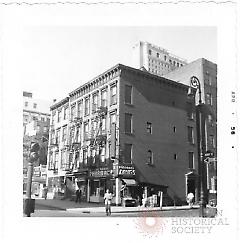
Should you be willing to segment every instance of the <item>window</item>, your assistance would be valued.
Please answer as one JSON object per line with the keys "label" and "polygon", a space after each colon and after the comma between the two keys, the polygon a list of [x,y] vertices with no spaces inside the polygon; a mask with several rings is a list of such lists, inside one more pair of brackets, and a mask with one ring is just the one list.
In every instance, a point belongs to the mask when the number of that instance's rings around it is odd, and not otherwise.
{"label": "window", "polygon": [[66,120],[68,116],[68,107],[65,107],[64,110],[64,120]]}
{"label": "window", "polygon": [[54,168],[57,169],[58,169],[59,156],[59,152],[56,152],[55,155],[55,159]]}
{"label": "window", "polygon": [[37,125],[36,130],[38,132],[40,132],[40,127],[41,126]]}
{"label": "window", "polygon": [[193,152],[189,152],[188,154],[189,160],[189,169],[194,169],[194,153]]}
{"label": "window", "polygon": [[189,102],[187,102],[187,115],[188,119],[193,120],[194,118],[193,108],[193,104]]}
{"label": "window", "polygon": [[75,117],[76,113],[76,107],[74,104],[71,108],[71,119],[72,121]]}
{"label": "window", "polygon": [[173,132],[176,133],[176,126],[173,126]]}
{"label": "window", "polygon": [[110,113],[110,126],[114,123],[116,123],[116,112],[112,113]]}
{"label": "window", "polygon": [[177,154],[174,154],[174,160],[177,160]]}
{"label": "window", "polygon": [[86,140],[88,138],[89,128],[89,123],[87,122],[88,123],[84,123],[84,139]]}
{"label": "window", "polygon": [[102,118],[101,130],[104,131],[106,131],[106,118]]}
{"label": "window", "polygon": [[33,105],[34,110],[35,109],[37,108],[37,104],[35,102]]}
{"label": "window", "polygon": [[[164,56],[164,61],[168,60],[167,59],[167,56],[165,54]],[[165,66],[166,68],[166,65]]]}
{"label": "window", "polygon": [[107,105],[107,90],[105,89],[106,90],[102,90],[101,93],[101,105],[102,107],[106,107]]}
{"label": "window", "polygon": [[59,128],[56,132],[56,144],[59,144],[60,140],[60,130]]}
{"label": "window", "polygon": [[83,161],[84,165],[87,165],[87,159],[88,155],[87,150],[83,150]]}
{"label": "window", "polygon": [[132,144],[125,144],[124,155],[124,162],[127,164],[131,164],[132,162]]}
{"label": "window", "polygon": [[28,102],[26,100],[25,105],[25,107],[28,107]]}
{"label": "window", "polygon": [[24,115],[23,118],[24,116],[24,121],[27,122],[28,120],[28,115]]}
{"label": "window", "polygon": [[147,123],[147,133],[152,134],[152,123],[148,122]]}
{"label": "window", "polygon": [[192,144],[194,144],[194,140],[193,127],[188,126],[187,128],[188,130],[188,142]]}
{"label": "window", "polygon": [[65,141],[67,136],[67,127],[65,126],[63,127],[62,136],[62,141]]}
{"label": "window", "polygon": [[159,58],[159,53],[157,53],[157,58]]}
{"label": "window", "polygon": [[55,144],[55,133],[53,131],[51,134],[51,139],[50,137],[51,140],[51,144]]}
{"label": "window", "polygon": [[63,170],[66,166],[66,150],[61,150],[61,167]]}
{"label": "window", "polygon": [[92,102],[92,111],[94,114],[97,110],[98,104],[98,95],[96,92],[94,95],[93,93]]}
{"label": "window", "polygon": [[101,150],[100,156],[100,160],[103,164],[105,161],[105,155],[106,151],[105,147],[102,147]]}
{"label": "window", "polygon": [[174,67],[176,63],[174,60],[173,63]]}
{"label": "window", "polygon": [[47,133],[48,129],[48,127],[46,126],[44,126],[43,131],[45,133]]}
{"label": "window", "polygon": [[81,100],[82,101],[78,102],[77,112],[77,116],[80,117],[82,117],[83,113],[83,101]]}
{"label": "window", "polygon": [[213,146],[211,147],[215,148],[215,140],[213,135],[211,135],[209,136],[210,146]]}
{"label": "window", "polygon": [[152,51],[150,50],[148,50],[148,54],[151,55],[152,53]]}
{"label": "window", "polygon": [[209,126],[213,126],[213,119],[212,115],[209,114],[208,117],[208,123],[211,125]]}
{"label": "window", "polygon": [[43,117],[41,117],[41,121],[45,121],[45,118]]}
{"label": "window", "polygon": [[60,122],[61,118],[61,110],[58,110],[57,122]]}
{"label": "window", "polygon": [[131,134],[132,132],[132,114],[126,113],[125,114],[125,133],[127,133]]}
{"label": "window", "polygon": [[132,86],[128,85],[125,85],[125,103],[130,104],[132,104]]}
{"label": "window", "polygon": [[114,85],[112,87],[111,85],[110,92],[110,96],[111,94],[110,101],[110,105],[113,105],[117,103],[117,87],[118,86]]}
{"label": "window", "polygon": [[153,163],[153,154],[151,150],[148,150],[147,155],[147,163],[148,165],[152,165]]}
{"label": "window", "polygon": [[208,105],[212,105],[212,94],[210,93],[206,93],[206,104]]}
{"label": "window", "polygon": [[76,133],[75,131],[75,137],[74,141],[75,143],[79,143],[80,141],[79,137],[80,131],[80,127],[76,127],[76,131],[75,129]]}
{"label": "window", "polygon": [[49,164],[48,169],[51,170],[53,169],[53,154],[54,153],[50,152],[49,157]]}
{"label": "window", "polygon": [[85,98],[85,114],[84,112],[85,116],[89,115],[90,105],[90,103],[89,98]]}

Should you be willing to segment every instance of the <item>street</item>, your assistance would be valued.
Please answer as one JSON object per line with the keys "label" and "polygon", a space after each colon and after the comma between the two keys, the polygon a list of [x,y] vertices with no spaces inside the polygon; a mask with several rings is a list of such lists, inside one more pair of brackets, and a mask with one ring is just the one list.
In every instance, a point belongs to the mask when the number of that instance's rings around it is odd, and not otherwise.
{"label": "street", "polygon": [[[177,210],[159,211],[139,212],[116,212],[112,213],[110,217],[198,217],[199,213],[199,210],[195,209],[191,209],[193,210]],[[74,211],[58,210],[54,209],[50,210],[42,209],[40,210],[35,210],[35,212],[30,216],[35,217],[107,217],[104,211],[102,212],[88,212],[90,211],[82,212]]]}

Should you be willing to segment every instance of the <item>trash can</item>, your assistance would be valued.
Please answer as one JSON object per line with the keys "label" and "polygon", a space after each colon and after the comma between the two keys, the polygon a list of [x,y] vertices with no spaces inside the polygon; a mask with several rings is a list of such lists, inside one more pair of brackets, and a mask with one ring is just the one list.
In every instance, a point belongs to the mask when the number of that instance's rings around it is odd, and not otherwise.
{"label": "trash can", "polygon": [[25,199],[24,204],[24,214],[25,214],[28,216],[26,217],[30,217],[31,213],[34,213],[35,209],[35,199]]}

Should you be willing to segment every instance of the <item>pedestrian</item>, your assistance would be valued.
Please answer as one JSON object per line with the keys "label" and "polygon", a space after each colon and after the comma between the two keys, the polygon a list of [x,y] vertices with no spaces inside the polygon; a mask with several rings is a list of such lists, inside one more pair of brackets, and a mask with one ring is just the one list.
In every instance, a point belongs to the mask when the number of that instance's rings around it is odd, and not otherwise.
{"label": "pedestrian", "polygon": [[112,195],[109,191],[109,189],[107,189],[105,195],[104,194],[105,205],[106,213],[107,217],[109,215],[111,215],[111,205]]}
{"label": "pedestrian", "polygon": [[78,188],[76,191],[76,196],[75,201],[77,204],[78,200],[80,203],[80,190]]}
{"label": "pedestrian", "polygon": [[44,199],[46,200],[47,199],[48,187],[46,185],[44,188]]}
{"label": "pedestrian", "polygon": [[190,208],[194,207],[193,206],[193,204],[194,194],[191,192],[187,194],[187,200],[186,200],[188,203]]}

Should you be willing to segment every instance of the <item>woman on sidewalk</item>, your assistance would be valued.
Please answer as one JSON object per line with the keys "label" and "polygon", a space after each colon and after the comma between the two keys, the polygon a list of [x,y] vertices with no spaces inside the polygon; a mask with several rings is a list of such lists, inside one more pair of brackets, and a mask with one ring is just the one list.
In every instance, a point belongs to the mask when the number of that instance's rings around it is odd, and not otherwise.
{"label": "woman on sidewalk", "polygon": [[109,189],[107,189],[105,194],[104,197],[105,203],[106,213],[107,217],[109,215],[111,215],[111,205],[112,195],[109,191]]}

